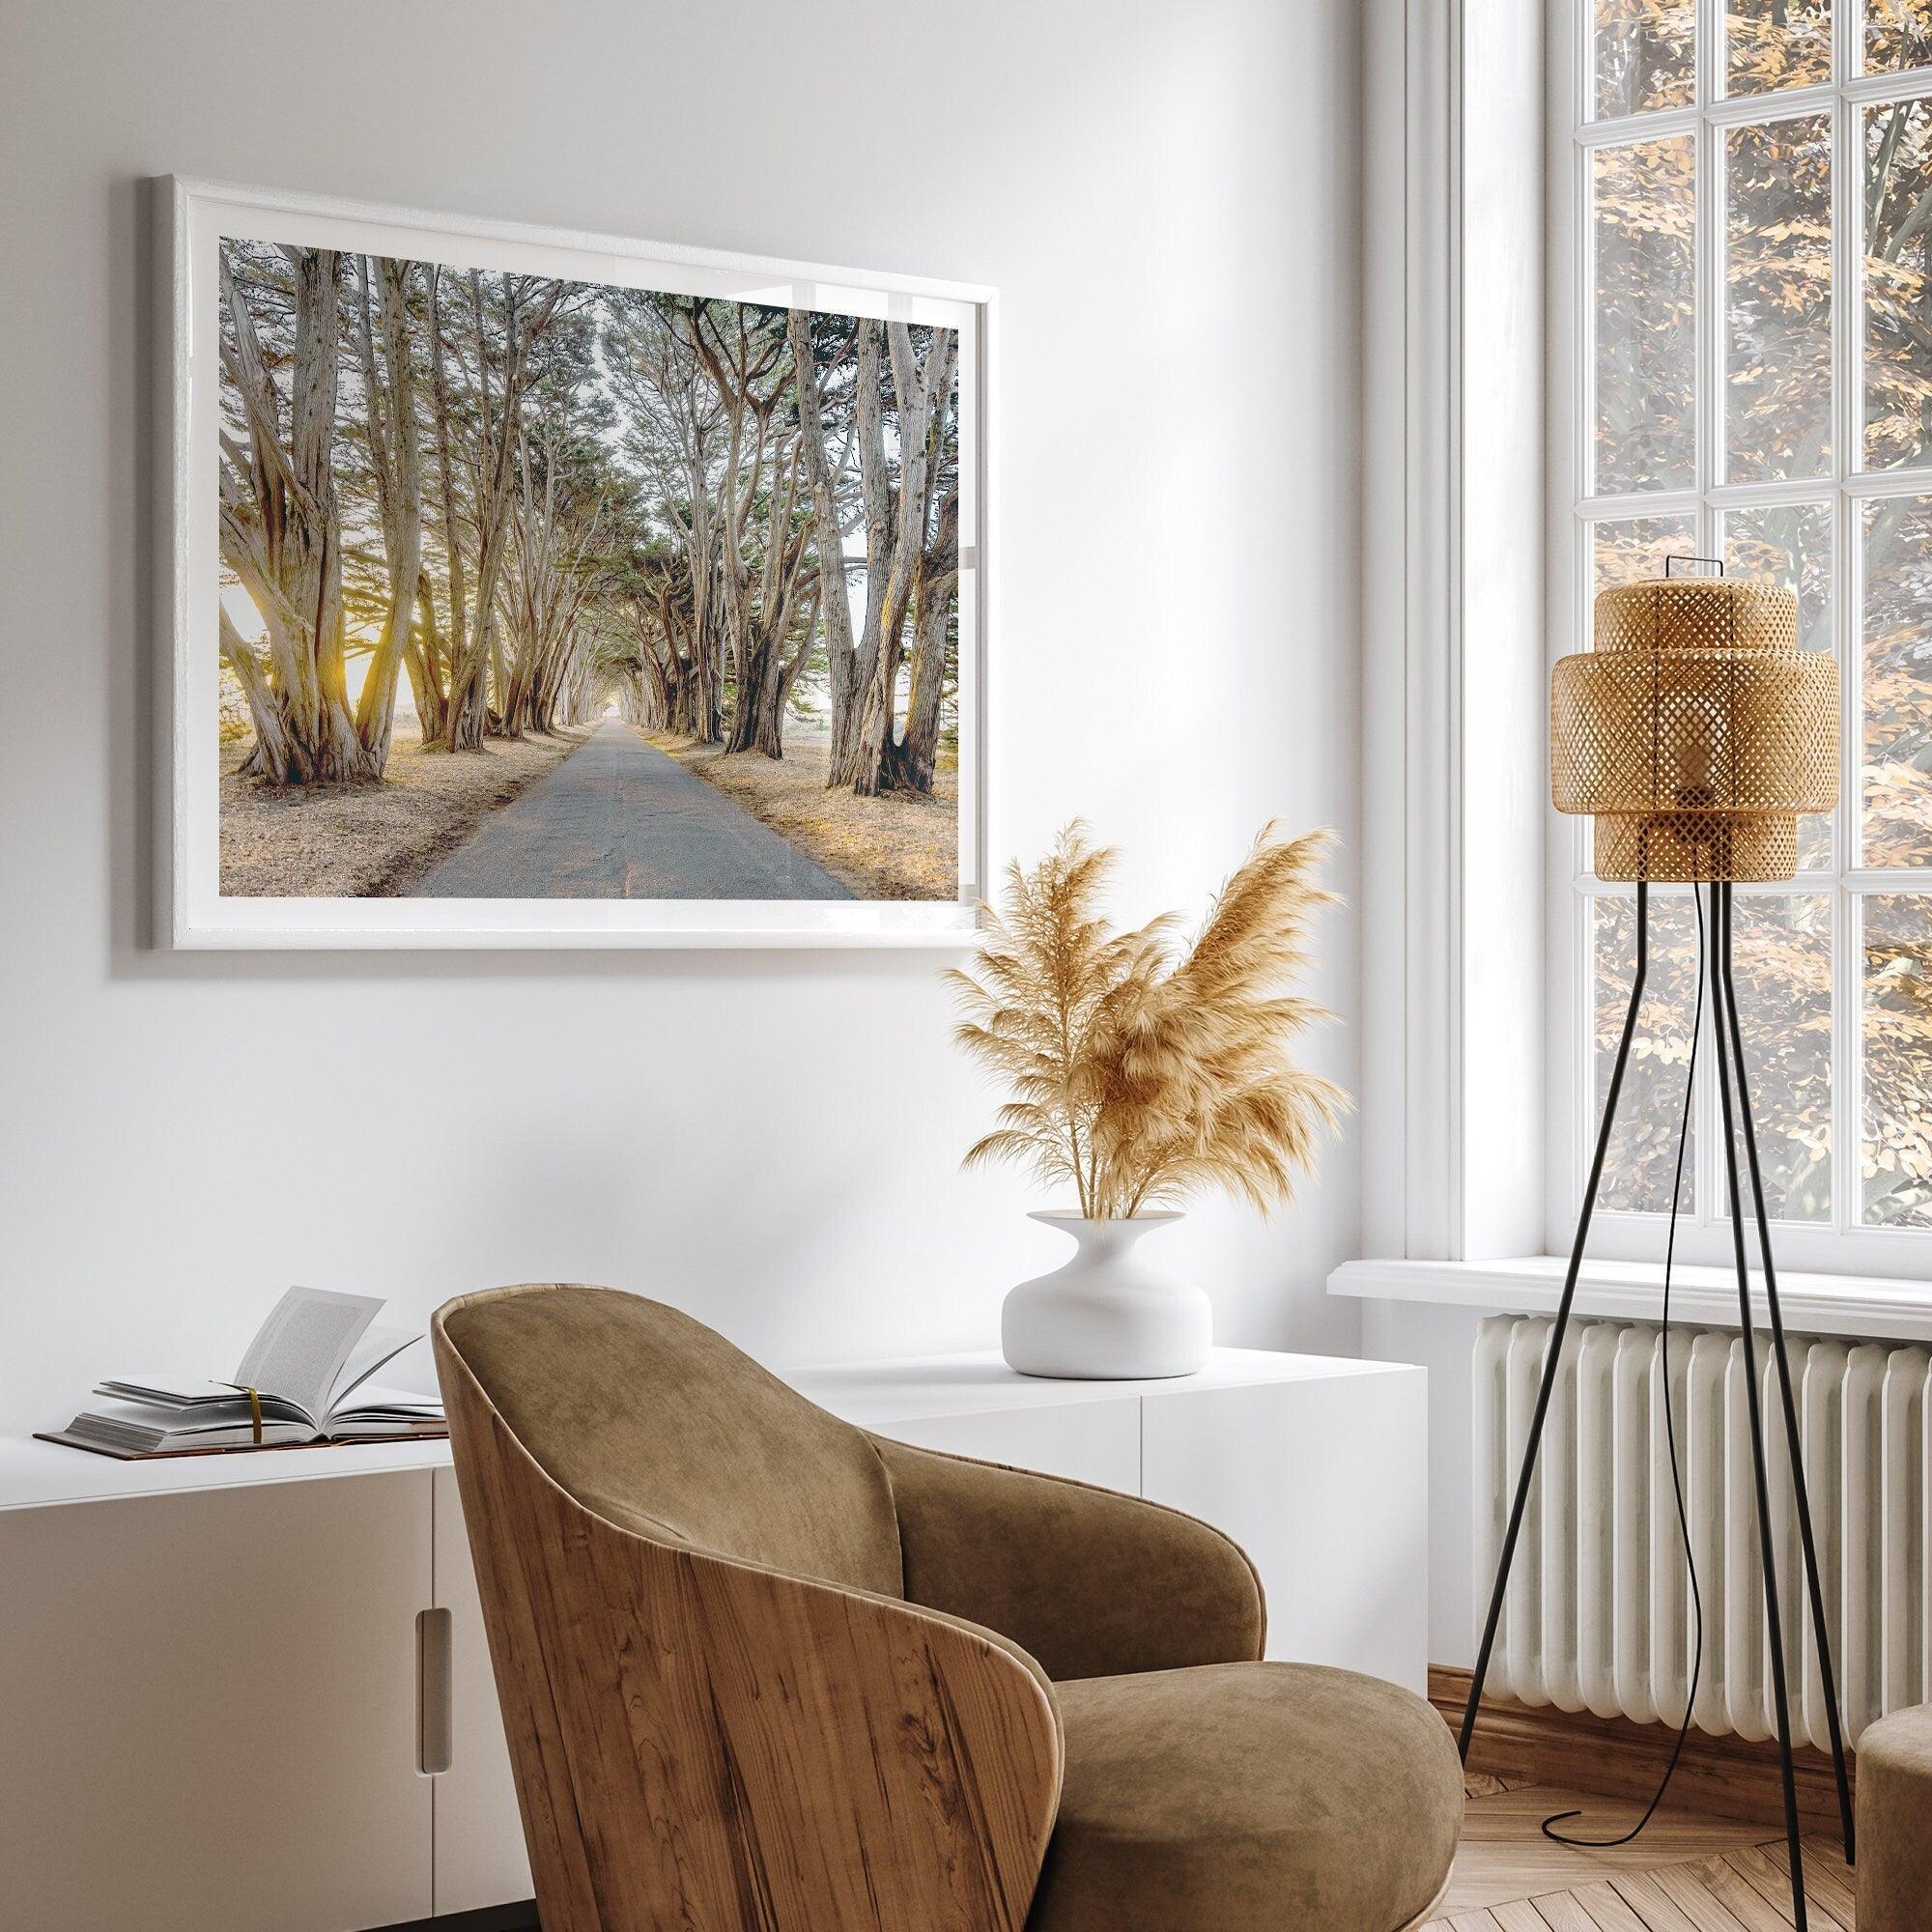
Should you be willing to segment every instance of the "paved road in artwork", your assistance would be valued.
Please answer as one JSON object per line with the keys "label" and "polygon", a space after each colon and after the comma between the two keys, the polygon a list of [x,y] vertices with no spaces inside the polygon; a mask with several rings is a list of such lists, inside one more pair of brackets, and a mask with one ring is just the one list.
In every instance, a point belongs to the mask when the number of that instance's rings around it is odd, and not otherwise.
{"label": "paved road in artwork", "polygon": [[413,895],[506,898],[611,897],[680,899],[850,899],[854,894],[777,834],[619,722],[607,720],[572,753],[529,789],[495,811],[413,889]]}

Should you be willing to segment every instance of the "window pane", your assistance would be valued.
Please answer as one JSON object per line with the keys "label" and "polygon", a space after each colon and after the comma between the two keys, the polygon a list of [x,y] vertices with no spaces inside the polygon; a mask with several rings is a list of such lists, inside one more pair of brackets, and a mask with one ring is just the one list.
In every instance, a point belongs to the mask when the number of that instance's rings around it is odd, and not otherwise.
{"label": "window pane", "polygon": [[1695,486],[1694,169],[1694,142],[1689,135],[1599,150],[1593,156],[1595,283],[1595,491],[1600,494]]}
{"label": "window pane", "polygon": [[1729,480],[1753,481],[1822,475],[1831,469],[1832,346],[1831,299],[1832,257],[1831,117],[1822,114],[1732,128],[1725,137],[1726,170],[1726,444]]}
{"label": "window pane", "polygon": [[1887,72],[1932,65],[1932,0],[1867,0],[1864,56],[1865,70],[1870,72]]}
{"label": "window pane", "polygon": [[1738,895],[1734,903],[1733,968],[1749,1094],[1767,1205],[1774,1217],[1823,1223],[1831,1219],[1832,1047],[1832,913],[1829,894]]}
{"label": "window pane", "polygon": [[1932,865],[1932,496],[1868,501],[1861,506],[1865,576],[1862,619],[1863,863],[1872,867]]}
{"label": "window pane", "polygon": [[[1601,1205],[1613,1210],[1663,1212],[1669,1208],[1697,988],[1696,918],[1688,893],[1652,894],[1649,977],[1606,1160]],[[1635,896],[1606,895],[1593,900],[1596,1094],[1588,1130],[1593,1144],[1619,1043],[1634,970]],[[1682,1210],[1693,1211],[1694,1122],[1686,1160]]]}
{"label": "window pane", "polygon": [[1779,582],[1796,593],[1799,603],[1800,648],[1829,650],[1832,645],[1832,505],[1823,501],[1756,507],[1730,511],[1725,518],[1725,554],[1728,574],[1748,580]]}
{"label": "window pane", "polygon": [[[1724,548],[1729,573],[1747,579],[1776,582],[1793,590],[1799,599],[1799,631],[1802,649],[1832,649],[1832,505],[1820,502],[1760,507],[1730,512],[1725,519]],[[1799,820],[1799,865],[1805,869],[1830,869],[1833,859],[1833,823],[1829,815],[1808,814]]]}
{"label": "window pane", "polygon": [[1864,897],[1863,1097],[1862,1165],[1865,1223],[1899,1228],[1932,1228],[1932,899],[1899,894]]}
{"label": "window pane", "polygon": [[1733,95],[1763,93],[1787,87],[1824,83],[1831,79],[1832,41],[1831,0],[1730,0],[1725,12],[1726,91]]}
{"label": "window pane", "polygon": [[[1698,549],[1695,520],[1687,514],[1605,520],[1591,525],[1592,575],[1590,610],[1585,611],[1583,636],[1571,649],[1594,648],[1594,599],[1605,587],[1665,576],[1668,558],[1692,556]],[[1584,817],[1568,821],[1578,829],[1577,850],[1585,870],[1593,865],[1594,820]]]}
{"label": "window pane", "polygon": [[[1593,575],[1592,597],[1605,587],[1664,576],[1668,557],[1694,555],[1697,542],[1693,519],[1686,514],[1601,521],[1592,526]],[[1587,635],[1577,647],[1589,648],[1594,640]]]}
{"label": "window pane", "polygon": [[1870,469],[1921,464],[1932,459],[1932,100],[1916,100],[1875,105],[1864,112],[1865,234],[1863,276],[1864,462]]}
{"label": "window pane", "polygon": [[1594,71],[1595,113],[1601,119],[1689,103],[1694,96],[1695,0],[1595,0]]}

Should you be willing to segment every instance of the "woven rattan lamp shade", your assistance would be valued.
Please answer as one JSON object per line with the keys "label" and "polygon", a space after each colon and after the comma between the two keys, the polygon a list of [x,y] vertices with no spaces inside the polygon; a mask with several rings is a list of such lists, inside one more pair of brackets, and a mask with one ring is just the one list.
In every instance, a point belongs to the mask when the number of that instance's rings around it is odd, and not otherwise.
{"label": "woven rattan lamp shade", "polygon": [[1560,659],[1552,675],[1550,781],[1556,810],[1596,817],[1596,874],[1611,881],[1760,881],[1789,879],[1796,871],[1798,814],[1833,810],[1838,796],[1838,683],[1836,663],[1827,654],[1798,650],[1796,597],[1774,586],[1714,579],[1665,579],[1606,588],[1595,605],[1596,650]]}

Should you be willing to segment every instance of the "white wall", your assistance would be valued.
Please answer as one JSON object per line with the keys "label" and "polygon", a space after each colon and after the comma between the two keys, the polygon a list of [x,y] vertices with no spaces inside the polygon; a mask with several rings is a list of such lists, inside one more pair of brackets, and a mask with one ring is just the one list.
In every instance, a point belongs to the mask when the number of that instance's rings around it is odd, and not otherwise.
{"label": "white wall", "polygon": [[[0,782],[0,1429],[62,1422],[95,1375],[184,1360],[225,1370],[271,1294],[290,1280],[383,1293],[416,1319],[454,1290],[538,1276],[605,1280],[675,1298],[779,1361],[991,1344],[1003,1288],[1057,1257],[1020,1180],[955,1172],[990,1098],[947,1045],[949,1008],[930,956],[174,956],[147,947],[151,680],[157,635],[148,517],[149,314],[141,179],[167,171],[988,282],[1002,289],[1002,601],[991,689],[992,849],[1032,854],[1074,811],[1130,850],[1122,911],[1198,903],[1267,815],[1335,826],[1349,842],[1335,883],[1352,895],[1357,816],[1358,30],[1353,0],[952,4],[692,5],[689,0],[334,0],[328,5],[1,0],[0,644],[8,726]],[[1358,1175],[1345,1141],[1296,1208],[1270,1227],[1212,1207],[1162,1240],[1214,1293],[1225,1340],[1351,1350],[1355,1313],[1322,1296],[1324,1271],[1358,1251]],[[1349,1085],[1357,1072],[1355,923],[1330,917],[1314,991],[1343,1016],[1310,1057]]]}

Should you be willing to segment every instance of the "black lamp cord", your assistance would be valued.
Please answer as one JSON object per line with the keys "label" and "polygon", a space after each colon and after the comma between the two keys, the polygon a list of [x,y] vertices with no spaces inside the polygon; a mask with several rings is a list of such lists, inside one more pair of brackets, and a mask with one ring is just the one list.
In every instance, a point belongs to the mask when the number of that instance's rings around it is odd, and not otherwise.
{"label": "black lamp cord", "polygon": [[1565,1820],[1581,1816],[1577,1808],[1552,1814],[1542,1822],[1541,1832],[1554,1842],[1578,1849],[1612,1849],[1632,1842],[1646,1828],[1664,1799],[1686,1745],[1701,1675],[1704,1618],[1682,1480],[1669,1369],[1671,1293],[1675,1245],[1703,1010],[1705,974],[1702,969],[1706,938],[1702,894],[1692,886],[1698,939],[1697,991],[1674,1173],[1663,1276],[1661,1355],[1664,1415],[1674,1497],[1695,1618],[1692,1664],[1682,1723],[1659,1787],[1637,1823],[1619,1836],[1602,1839],[1576,1837],[1552,1829]]}

